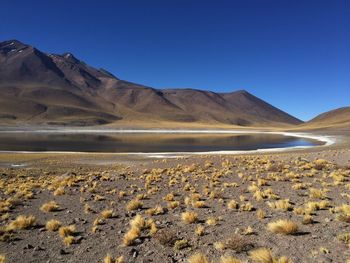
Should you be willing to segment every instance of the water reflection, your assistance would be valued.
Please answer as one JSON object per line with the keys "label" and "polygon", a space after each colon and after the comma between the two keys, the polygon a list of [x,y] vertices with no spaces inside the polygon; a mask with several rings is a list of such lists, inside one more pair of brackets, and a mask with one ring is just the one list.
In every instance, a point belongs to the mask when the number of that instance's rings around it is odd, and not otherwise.
{"label": "water reflection", "polygon": [[179,152],[233,150],[250,150],[274,148],[282,148],[296,146],[307,146],[317,145],[322,144],[315,140],[272,134],[148,134],[110,134],[106,135],[94,134],[39,134],[33,133],[15,134],[0,134],[0,150],[5,151],[62,151],[103,152]]}

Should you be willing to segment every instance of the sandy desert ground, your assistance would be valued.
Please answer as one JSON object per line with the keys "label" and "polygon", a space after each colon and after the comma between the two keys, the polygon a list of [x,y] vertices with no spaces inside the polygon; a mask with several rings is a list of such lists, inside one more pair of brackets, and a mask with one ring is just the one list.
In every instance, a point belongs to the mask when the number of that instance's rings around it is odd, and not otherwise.
{"label": "sandy desert ground", "polygon": [[232,155],[204,155],[162,159],[110,154],[0,154],[0,212],[1,216],[0,251],[6,262],[186,262],[192,263],[223,262],[350,262],[350,151],[348,137],[344,136],[334,146],[275,153]]}

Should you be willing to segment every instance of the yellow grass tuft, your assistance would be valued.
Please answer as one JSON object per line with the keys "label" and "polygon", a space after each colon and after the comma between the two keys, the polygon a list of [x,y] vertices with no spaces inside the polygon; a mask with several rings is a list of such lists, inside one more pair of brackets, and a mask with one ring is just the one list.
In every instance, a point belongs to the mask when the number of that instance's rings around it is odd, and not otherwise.
{"label": "yellow grass tuft", "polygon": [[6,259],[5,255],[0,254],[0,263],[6,263]]}
{"label": "yellow grass tuft", "polygon": [[101,213],[101,216],[105,219],[111,218],[113,215],[113,209],[105,209],[107,210],[103,210]]}
{"label": "yellow grass tuft", "polygon": [[48,221],[47,221],[46,225],[46,229],[50,231],[57,231],[61,225],[61,222],[57,220],[53,219],[52,219]]}
{"label": "yellow grass tuft", "polygon": [[187,263],[209,263],[209,261],[207,257],[201,253],[197,253],[188,258]]}
{"label": "yellow grass tuft", "polygon": [[124,236],[123,240],[123,244],[126,246],[129,246],[133,244],[136,239],[140,236],[141,232],[141,230],[140,229],[136,227],[132,227]]}
{"label": "yellow grass tuft", "polygon": [[260,248],[255,250],[254,250],[249,253],[250,255],[250,259],[251,259],[256,262],[263,263],[277,263],[274,259],[272,254],[270,250],[265,248]]}
{"label": "yellow grass tuft", "polygon": [[57,196],[64,195],[65,191],[64,187],[58,187],[54,192],[54,196]]}
{"label": "yellow grass tuft", "polygon": [[59,235],[63,238],[71,235],[75,232],[76,228],[76,226],[75,225],[71,225],[69,226],[61,226],[58,231],[59,231]]}
{"label": "yellow grass tuft", "polygon": [[217,223],[218,220],[217,219],[213,217],[209,217],[206,221],[206,224],[210,226],[214,226],[217,225],[218,221]]}
{"label": "yellow grass tuft", "polygon": [[260,208],[257,212],[257,215],[258,219],[262,220],[263,219],[266,217],[266,213],[261,209]]}
{"label": "yellow grass tuft", "polygon": [[292,205],[290,204],[289,199],[282,199],[284,200],[280,200],[273,202],[268,202],[269,207],[273,209],[285,211],[291,210],[292,209]]}
{"label": "yellow grass tuft", "polygon": [[242,261],[234,257],[230,256],[221,256],[219,263],[242,263]]}
{"label": "yellow grass tuft", "polygon": [[143,207],[143,203],[139,200],[138,199],[134,199],[134,200],[129,201],[126,207],[127,211],[133,211],[139,209]]}
{"label": "yellow grass tuft", "polygon": [[59,209],[59,205],[54,201],[50,201],[47,203],[43,204],[40,208],[41,211],[44,212],[53,212],[58,210]]}
{"label": "yellow grass tuft", "polygon": [[65,244],[67,246],[69,246],[74,243],[75,240],[73,236],[69,235],[63,238],[64,245]]}
{"label": "yellow grass tuft", "polygon": [[200,225],[198,225],[195,230],[195,234],[198,236],[203,236],[205,233],[205,227]]}
{"label": "yellow grass tuft", "polygon": [[187,211],[187,212],[182,213],[182,215],[181,216],[183,221],[188,224],[193,223],[195,223],[198,219],[198,214],[194,212]]}
{"label": "yellow grass tuft", "polygon": [[7,230],[8,230],[27,229],[35,225],[35,222],[36,220],[34,216],[25,216],[21,215],[19,216],[7,226]]}
{"label": "yellow grass tuft", "polygon": [[238,209],[239,208],[239,204],[234,200],[230,200],[232,201],[229,201],[227,205],[228,207],[228,209]]}
{"label": "yellow grass tuft", "polygon": [[267,227],[268,229],[269,230],[274,233],[285,234],[285,235],[294,234],[298,231],[298,225],[292,221],[288,220],[277,220],[277,221],[269,223]]}

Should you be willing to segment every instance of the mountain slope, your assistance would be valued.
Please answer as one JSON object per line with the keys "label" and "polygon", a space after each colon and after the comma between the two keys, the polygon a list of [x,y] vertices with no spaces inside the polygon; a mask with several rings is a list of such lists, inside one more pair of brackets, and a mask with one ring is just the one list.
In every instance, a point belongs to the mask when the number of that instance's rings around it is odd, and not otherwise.
{"label": "mountain slope", "polygon": [[133,123],[166,122],[222,124],[249,126],[275,126],[299,124],[301,121],[263,101],[245,91],[238,91],[230,93],[219,93],[190,89],[156,89],[118,79],[110,73],[102,69],[97,69],[90,66],[76,58],[70,52],[61,55],[44,53],[33,47],[14,40],[0,42],[0,123],[33,124],[90,125],[112,123],[116,125],[125,122]]}
{"label": "mountain slope", "polygon": [[350,129],[350,107],[343,107],[341,108],[340,108],[323,113],[317,116],[303,125],[312,128],[326,128],[331,127],[346,128]]}

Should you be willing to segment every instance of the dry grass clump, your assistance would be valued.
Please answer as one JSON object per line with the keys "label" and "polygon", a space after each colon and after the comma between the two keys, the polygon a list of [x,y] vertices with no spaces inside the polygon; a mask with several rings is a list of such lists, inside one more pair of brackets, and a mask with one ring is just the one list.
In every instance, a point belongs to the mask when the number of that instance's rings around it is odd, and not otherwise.
{"label": "dry grass clump", "polygon": [[41,206],[40,209],[43,212],[51,212],[58,211],[59,209],[59,205],[54,201],[50,201],[46,203]]}
{"label": "dry grass clump", "polygon": [[277,221],[269,223],[267,227],[271,232],[276,233],[287,235],[293,234],[297,233],[298,229],[298,225],[294,222],[289,220],[277,220]]}
{"label": "dry grass clump", "polygon": [[173,246],[175,243],[177,239],[177,235],[174,231],[167,229],[160,229],[154,236],[154,237],[161,245],[166,246]]}
{"label": "dry grass clump", "polygon": [[349,245],[350,245],[350,232],[346,233],[343,233],[338,235],[337,238],[338,240],[343,242]]}
{"label": "dry grass clump", "polygon": [[104,209],[101,213],[101,216],[105,219],[107,219],[113,217],[113,209],[106,209],[105,211]]}
{"label": "dry grass clump", "polygon": [[72,225],[68,226],[61,226],[58,230],[60,236],[63,240],[63,243],[67,246],[69,246],[75,242],[75,239],[73,235],[76,230],[76,229],[75,225]]}
{"label": "dry grass clump", "polygon": [[5,255],[0,254],[0,263],[6,263],[6,259]]}
{"label": "dry grass clump", "polygon": [[218,221],[217,219],[213,217],[209,217],[206,221],[206,224],[210,226],[214,226],[217,225]]}
{"label": "dry grass clump", "polygon": [[318,188],[310,188],[309,190],[309,194],[310,198],[321,199],[325,199],[327,198],[326,194],[324,190],[316,189]]}
{"label": "dry grass clump", "polygon": [[292,209],[292,206],[289,200],[290,199],[281,199],[283,200],[279,200],[274,202],[268,202],[268,204],[270,208],[278,210],[287,211]]}
{"label": "dry grass clump", "polygon": [[151,236],[157,233],[158,229],[157,229],[156,225],[152,219],[150,219],[146,221],[142,216],[138,214],[130,222],[130,227],[129,231],[125,234],[123,239],[123,243],[125,246],[129,246],[133,244],[136,239],[140,237],[141,233],[141,231],[145,229],[150,229],[149,233]]}
{"label": "dry grass clump", "polygon": [[46,229],[50,231],[56,231],[60,228],[61,224],[61,222],[57,220],[53,219],[52,219],[48,221],[47,221],[46,225]]}
{"label": "dry grass clump", "polygon": [[145,212],[146,214],[150,216],[157,215],[161,215],[165,213],[165,211],[161,206],[157,205],[156,207],[147,209]]}
{"label": "dry grass clump", "polygon": [[266,217],[266,213],[261,209],[260,208],[257,212],[257,215],[258,219],[262,220],[263,219]]}
{"label": "dry grass clump", "polygon": [[242,211],[253,211],[254,209],[253,205],[249,202],[241,204],[239,208],[241,212]]}
{"label": "dry grass clump", "polygon": [[63,187],[58,187],[54,192],[54,196],[60,196],[65,194],[65,188]]}
{"label": "dry grass clump", "polygon": [[302,222],[302,224],[303,224],[307,225],[305,224],[310,224],[314,223],[313,217],[310,215],[304,215]]}
{"label": "dry grass clump", "polygon": [[219,263],[243,263],[242,261],[234,257],[230,256],[221,256]]}
{"label": "dry grass clump", "polygon": [[188,240],[186,239],[179,239],[181,240],[176,240],[174,245],[174,249],[177,250],[182,250],[182,249],[190,247],[190,244]]}
{"label": "dry grass clump", "polygon": [[115,259],[109,254],[108,253],[105,257],[103,262],[106,263],[124,263],[124,257],[122,256],[118,257],[120,258]]}
{"label": "dry grass clump", "polygon": [[67,226],[62,226],[58,229],[59,235],[63,238],[64,238],[73,234],[76,230],[76,226],[74,225],[71,225]]}
{"label": "dry grass clump", "polygon": [[198,225],[195,230],[195,234],[198,236],[203,236],[205,233],[205,227],[200,225]]}
{"label": "dry grass clump", "polygon": [[228,209],[238,209],[239,208],[239,204],[234,200],[230,200],[227,205]]}
{"label": "dry grass clump", "polygon": [[29,216],[19,215],[14,221],[10,222],[8,226],[5,228],[9,231],[23,229],[28,229],[34,226],[35,224],[36,219],[33,215]]}
{"label": "dry grass clump", "polygon": [[126,207],[127,211],[133,211],[139,209],[143,207],[143,202],[141,202],[141,201],[137,199],[132,199],[134,200],[129,201]]}
{"label": "dry grass clump", "polygon": [[141,230],[139,228],[133,227],[135,228],[130,228],[128,232],[124,235],[123,242],[123,243],[125,246],[129,246],[133,244],[136,239],[141,235]]}
{"label": "dry grass clump", "polygon": [[201,253],[197,253],[193,255],[188,258],[187,263],[209,263],[209,262],[208,258],[203,254]]}
{"label": "dry grass clump", "polygon": [[177,208],[180,204],[180,202],[178,201],[170,201],[172,202],[168,202],[168,207],[169,209],[173,209]]}
{"label": "dry grass clump", "polygon": [[63,238],[63,243],[67,246],[69,246],[75,242],[75,238],[72,236],[70,235]]}
{"label": "dry grass clump", "polygon": [[280,258],[278,258],[274,257],[274,256],[269,249],[265,248],[260,248],[255,250],[254,250],[249,253],[250,255],[250,259],[254,261],[254,262],[265,263],[292,263],[292,261],[286,257],[284,256],[283,256]]}
{"label": "dry grass clump", "polygon": [[230,249],[236,252],[237,253],[245,252],[249,250],[254,246],[252,242],[246,237],[242,236],[238,234],[234,234],[229,238],[227,239],[223,242],[224,244],[225,249]]}
{"label": "dry grass clump", "polygon": [[188,224],[194,223],[198,221],[198,214],[194,212],[188,211],[183,213],[182,212],[181,217],[183,221],[184,222]]}

